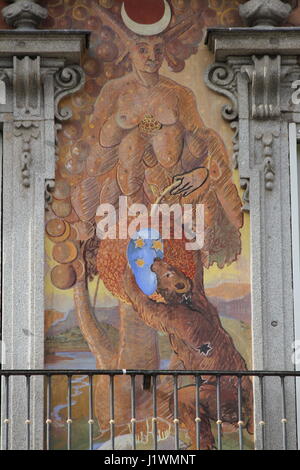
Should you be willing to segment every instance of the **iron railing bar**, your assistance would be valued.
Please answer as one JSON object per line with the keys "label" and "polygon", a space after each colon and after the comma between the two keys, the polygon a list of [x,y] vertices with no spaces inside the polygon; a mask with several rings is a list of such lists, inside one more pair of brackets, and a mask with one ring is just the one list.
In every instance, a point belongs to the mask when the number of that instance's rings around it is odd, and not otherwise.
{"label": "iron railing bar", "polygon": [[72,450],[72,374],[71,376],[69,372],[68,375],[68,408],[67,427],[67,449],[68,451]]}
{"label": "iron railing bar", "polygon": [[114,375],[110,375],[110,424],[111,442],[112,450],[115,450],[115,413],[114,394]]}
{"label": "iron railing bar", "polygon": [[[0,376],[25,376],[29,371],[31,376],[46,376],[44,375],[59,376],[63,375],[67,377],[70,373],[70,369],[66,370],[29,370],[31,371],[25,370],[0,370]],[[174,374],[179,374],[182,376],[187,376],[194,375],[196,370],[143,370],[141,369],[137,370],[131,369],[133,370],[126,370],[126,374],[129,376],[143,375],[144,376],[171,376]],[[261,376],[268,377],[300,377],[300,371],[252,371],[247,370],[243,371],[239,371],[239,374],[245,377],[257,377]],[[81,369],[77,370],[72,368],[72,375],[84,375],[91,374],[95,376],[108,375],[120,376],[125,374],[123,370],[113,370],[111,369],[105,370]],[[197,370],[196,372],[201,375],[214,376],[237,376],[237,371],[203,370]]]}
{"label": "iron railing bar", "polygon": [[179,442],[179,420],[178,401],[178,377],[175,373],[174,376],[173,388],[174,402],[174,417],[175,437],[175,450],[179,450],[180,445]]}
{"label": "iron railing bar", "polygon": [[200,450],[201,446],[201,440],[200,436],[201,428],[200,405],[200,385],[201,377],[198,375],[195,376],[196,391],[196,395],[195,399],[196,405],[196,416],[195,420],[196,432],[196,444],[197,450]]}
{"label": "iron railing bar", "polygon": [[282,429],[283,445],[283,449],[286,450],[287,450],[287,423],[286,406],[286,402],[285,383],[285,378],[283,375],[281,378],[282,402],[282,416],[283,414],[282,421]]}
{"label": "iron railing bar", "polygon": [[132,427],[132,450],[136,450],[136,394],[135,379],[135,375],[131,375],[131,409],[132,417],[131,421]]}
{"label": "iron railing bar", "polygon": [[30,379],[31,381],[31,376],[27,374],[26,377],[26,388],[27,408],[27,417],[25,422],[26,428],[26,436],[27,446],[27,450],[30,450],[31,443],[30,436],[31,428],[30,415],[31,415],[30,411],[31,397],[30,398],[31,390],[31,386]]}
{"label": "iron railing bar", "polygon": [[89,374],[89,450],[93,450],[93,430],[94,422],[93,403],[93,375]]}
{"label": "iron railing bar", "polygon": [[[222,451],[222,420],[223,416],[222,409],[221,379],[225,376],[238,378],[238,411],[239,443],[240,450],[244,449],[243,420],[243,407],[242,378],[251,376],[258,377],[260,394],[261,398],[259,408],[261,419],[261,432],[262,448],[265,449],[265,428],[264,377],[279,377],[281,382],[282,416],[281,422],[282,426],[282,439],[284,451],[288,449],[286,393],[286,377],[300,377],[300,371],[187,371],[128,370],[124,371],[131,379],[132,437],[133,450],[136,450],[137,435],[136,390],[136,375],[153,377],[153,428],[155,450],[157,450],[157,375],[173,376],[174,384],[173,396],[174,401],[175,447],[178,451],[180,447],[179,422],[178,381],[180,376],[194,375],[196,384],[196,438],[197,449],[201,448],[201,438],[200,434],[201,424],[201,404],[200,400],[201,388],[201,375],[216,377],[217,426],[218,434],[218,449]],[[32,377],[43,376],[47,377],[47,402],[46,441],[47,449],[50,450],[51,446],[51,378],[57,376],[66,376],[68,380],[67,427],[68,434],[67,441],[68,450],[72,450],[72,394],[73,376],[89,376],[89,438],[90,450],[93,450],[93,426],[94,422],[93,403],[93,377],[108,375],[111,381],[111,434],[113,451],[115,446],[115,425],[114,420],[115,416],[114,399],[114,376],[125,375],[123,370],[88,370],[66,370],[38,370],[30,371],[0,370],[0,377],[4,377],[4,385],[6,396],[6,404],[4,424],[5,437],[4,442],[4,448],[9,449],[9,380],[11,376],[23,376],[26,381],[27,415],[25,423],[27,446],[29,450],[33,444],[31,432],[32,428],[31,415],[31,399]]]}
{"label": "iron railing bar", "polygon": [[243,407],[242,398],[242,377],[238,375],[238,417],[239,437],[239,449],[242,450],[244,449],[243,432],[244,423],[243,422],[243,418],[242,405]]}
{"label": "iron railing bar", "polygon": [[263,380],[264,378],[263,376],[259,376],[259,380],[260,396],[260,414],[261,420],[259,424],[261,428],[261,434],[262,450],[265,450],[265,424],[266,426],[265,419],[264,400],[264,384]]}
{"label": "iron railing bar", "polygon": [[219,374],[217,377],[217,391],[216,389],[217,397],[217,423],[218,445],[218,450],[222,450],[222,430],[221,401],[221,377]]}
{"label": "iron railing bar", "polygon": [[51,384],[52,378],[51,376],[47,376],[47,409],[46,428],[46,447],[49,452],[51,449],[51,423],[52,425],[51,416]]}
{"label": "iron railing bar", "polygon": [[157,378],[155,375],[153,378],[153,412],[152,427],[154,442],[154,451],[158,450],[158,436],[157,417]]}

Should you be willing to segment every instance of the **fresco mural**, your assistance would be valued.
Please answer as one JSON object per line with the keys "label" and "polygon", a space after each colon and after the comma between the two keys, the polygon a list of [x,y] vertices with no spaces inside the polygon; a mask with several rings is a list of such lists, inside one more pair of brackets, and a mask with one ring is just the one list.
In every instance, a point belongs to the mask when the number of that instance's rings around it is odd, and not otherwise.
{"label": "fresco mural", "polygon": [[[251,369],[251,319],[249,249],[249,216],[243,213],[237,173],[232,164],[232,130],[220,117],[221,98],[208,90],[203,81],[204,71],[213,59],[203,44],[205,28],[212,25],[239,25],[238,1],[160,0],[136,1],[132,0],[68,1],[53,0],[46,2],[50,14],[43,27],[92,29],[91,46],[83,64],[86,75],[85,88],[64,103],[72,108],[73,118],[64,124],[58,134],[58,155],[56,181],[52,204],[46,214],[46,287],[45,338],[46,364],[47,368],[154,369]],[[195,388],[192,377],[178,383],[181,448],[195,449]],[[115,422],[118,448],[130,448],[131,414],[130,379],[123,377],[115,381]],[[73,443],[78,448],[88,448],[88,378],[73,379]],[[224,377],[221,389],[223,431],[225,448],[235,448],[238,442],[237,381]],[[201,395],[201,449],[213,449],[215,445],[216,399],[216,381],[202,376]],[[94,404],[98,427],[95,433],[95,448],[109,449],[110,429],[109,380],[100,376],[95,382]],[[159,446],[163,449],[173,448],[173,382],[166,378],[158,381]],[[55,378],[53,385],[53,406],[52,447],[59,449],[66,448],[67,391],[65,379]],[[142,379],[136,378],[138,448],[150,449],[152,445],[152,392],[144,389]],[[250,379],[242,382],[246,448],[252,448],[252,389]],[[158,211],[173,208],[168,227]]]}

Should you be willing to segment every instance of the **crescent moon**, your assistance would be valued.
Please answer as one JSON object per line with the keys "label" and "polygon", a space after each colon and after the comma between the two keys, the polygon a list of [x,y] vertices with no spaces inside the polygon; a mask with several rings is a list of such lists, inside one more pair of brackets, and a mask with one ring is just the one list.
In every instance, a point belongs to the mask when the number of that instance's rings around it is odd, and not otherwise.
{"label": "crescent moon", "polygon": [[144,24],[138,23],[132,20],[128,15],[125,8],[125,3],[122,4],[121,15],[124,23],[128,29],[137,34],[143,36],[151,36],[159,34],[165,30],[168,26],[171,20],[171,9],[169,3],[165,0],[164,0],[165,8],[165,12],[162,18],[158,22],[151,24]]}

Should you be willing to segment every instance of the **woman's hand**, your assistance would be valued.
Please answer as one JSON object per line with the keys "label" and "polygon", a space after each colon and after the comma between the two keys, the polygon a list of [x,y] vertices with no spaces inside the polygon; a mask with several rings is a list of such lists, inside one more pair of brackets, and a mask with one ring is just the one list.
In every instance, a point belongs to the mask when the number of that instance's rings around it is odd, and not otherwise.
{"label": "woman's hand", "polygon": [[186,174],[178,175],[173,178],[174,183],[178,181],[178,185],[170,191],[170,195],[180,195],[184,197],[189,195],[204,185],[208,178],[209,174],[209,170],[205,167],[200,167]]}

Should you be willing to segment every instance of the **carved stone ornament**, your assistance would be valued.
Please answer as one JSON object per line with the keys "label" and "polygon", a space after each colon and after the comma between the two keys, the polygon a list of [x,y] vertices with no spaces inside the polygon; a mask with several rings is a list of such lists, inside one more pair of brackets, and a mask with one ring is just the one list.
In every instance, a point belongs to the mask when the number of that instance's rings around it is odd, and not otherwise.
{"label": "carved stone ornament", "polygon": [[[41,73],[40,62],[40,58],[31,58],[26,56],[22,58],[14,57],[13,78],[13,113],[15,121],[14,128],[14,136],[22,138],[20,161],[21,159],[21,173],[23,186],[27,188],[31,187],[31,171],[32,163],[36,156],[32,150],[32,140],[40,137],[40,119],[43,117],[41,107],[41,98],[43,90],[42,82],[46,80],[46,75]],[[52,146],[57,146],[57,132],[61,127],[60,122],[72,118],[72,110],[66,107],[59,108],[60,101],[67,96],[80,90],[84,84],[85,80],[84,73],[81,67],[77,65],[71,65],[64,68],[58,69],[55,73],[52,69],[54,90],[54,116],[56,121],[54,130],[55,140]],[[45,185],[45,197],[46,209],[51,201],[51,193],[54,188],[54,181],[50,178],[46,178]],[[57,157],[57,147],[55,151],[55,157]]]}
{"label": "carved stone ornament", "polygon": [[268,26],[272,27],[277,26],[281,24],[286,21],[293,7],[289,4],[280,0],[250,0],[239,7],[239,12],[246,25],[251,27]]}
{"label": "carved stone ornament", "polygon": [[[233,67],[228,64],[220,62],[221,63],[215,63],[209,66],[205,74],[205,83],[210,89],[228,98],[230,102],[222,107],[222,116],[225,120],[230,122],[230,126],[235,131],[232,139],[233,147],[233,153],[232,160],[234,169],[238,169],[239,165],[239,122],[237,86],[237,75],[239,71],[238,67]],[[249,180],[245,178],[241,178],[240,183],[241,188],[244,190],[243,201],[243,211],[249,211]]]}
{"label": "carved stone ornament", "polygon": [[240,178],[240,185],[243,190],[244,190],[243,199],[243,211],[245,212],[249,212],[250,210],[250,178]]}
{"label": "carved stone ornament", "polygon": [[[276,126],[280,123],[281,115],[281,83],[283,70],[281,56],[277,55],[273,56],[265,55],[256,57],[230,58],[225,62],[217,62],[209,66],[206,72],[205,81],[208,87],[229,99],[230,103],[223,106],[222,115],[225,120],[230,121],[231,127],[234,131],[233,142],[233,167],[240,170],[240,185],[244,192],[244,210],[248,211],[250,207],[250,183],[249,170],[251,166],[256,166],[262,169],[264,176],[266,190],[273,191],[275,179],[275,165],[273,155],[273,146],[274,138],[279,136]],[[246,148],[241,148],[240,141],[240,128],[241,124],[240,107],[240,98],[238,90],[238,80],[248,81],[249,97],[247,92],[248,105],[244,106],[242,118],[252,122],[257,122],[258,128],[268,122],[267,128],[255,133],[253,138],[249,136],[252,140],[245,144],[250,146],[250,151],[255,148],[256,159],[245,162],[248,157],[244,156]],[[245,94],[242,102],[245,104]],[[239,161],[243,161],[242,168]],[[243,120],[243,127],[246,122]],[[274,130],[272,128],[274,122]]]}
{"label": "carved stone ornament", "polygon": [[35,121],[21,121],[15,122],[15,126],[14,133],[15,137],[22,137],[22,152],[20,157],[21,163],[21,169],[22,183],[24,187],[29,188],[31,183],[30,176],[31,178],[31,171],[30,169],[33,158],[32,159],[32,154],[31,143],[32,139],[36,139],[40,136],[39,122]]}
{"label": "carved stone ornament", "polygon": [[255,137],[258,141],[262,141],[262,153],[261,157],[263,161],[264,170],[265,186],[266,190],[272,191],[274,187],[275,173],[275,165],[273,159],[273,143],[274,137],[278,138],[280,134],[275,131],[267,131],[265,132],[257,132]]}
{"label": "carved stone ornament", "polygon": [[55,116],[58,121],[64,121],[70,119],[72,116],[72,111],[68,107],[64,107],[61,109],[59,109],[59,104],[62,99],[71,94],[73,94],[78,91],[82,88],[85,82],[85,76],[83,71],[80,66],[75,65],[73,66],[69,66],[62,69],[57,72],[54,77],[55,85],[55,94],[54,98],[55,110]]}
{"label": "carved stone ornament", "polygon": [[230,121],[235,121],[238,117],[238,109],[237,88],[236,73],[234,69],[227,64],[222,62],[220,63],[215,63],[209,66],[205,74],[205,82],[209,88],[218,93],[223,95],[229,99],[230,103],[223,106],[222,111],[222,115],[225,120]]}
{"label": "carved stone ornament", "polygon": [[13,105],[14,119],[29,119],[32,117],[39,117],[41,114],[41,85],[40,62],[40,57],[31,58],[31,57],[26,56],[22,58],[14,57],[14,71],[13,82],[14,88]]}
{"label": "carved stone ornament", "polygon": [[36,29],[42,20],[46,19],[48,14],[46,9],[37,4],[36,4],[35,0],[12,0],[8,3],[12,3],[12,4],[2,9],[2,13],[5,20],[8,25],[20,30]]}
{"label": "carved stone ornament", "polygon": [[248,67],[242,67],[242,71],[246,73],[251,84],[252,91],[251,108],[251,114],[253,119],[274,119],[279,118],[281,113],[280,106],[280,85],[281,57],[279,56],[271,57],[265,54],[265,56],[252,58],[254,66]]}

